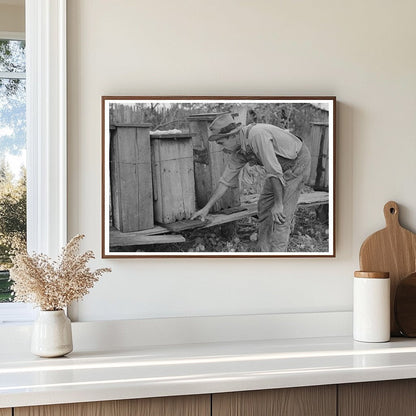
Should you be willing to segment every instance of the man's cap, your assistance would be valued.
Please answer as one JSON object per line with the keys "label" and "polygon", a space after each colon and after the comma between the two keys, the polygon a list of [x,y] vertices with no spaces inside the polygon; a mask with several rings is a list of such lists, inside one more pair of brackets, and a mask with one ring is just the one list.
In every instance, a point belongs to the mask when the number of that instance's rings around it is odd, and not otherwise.
{"label": "man's cap", "polygon": [[231,113],[227,113],[219,116],[209,125],[209,131],[210,131],[208,141],[214,141],[224,137],[226,137],[236,133],[240,131],[242,123],[235,123],[234,119]]}

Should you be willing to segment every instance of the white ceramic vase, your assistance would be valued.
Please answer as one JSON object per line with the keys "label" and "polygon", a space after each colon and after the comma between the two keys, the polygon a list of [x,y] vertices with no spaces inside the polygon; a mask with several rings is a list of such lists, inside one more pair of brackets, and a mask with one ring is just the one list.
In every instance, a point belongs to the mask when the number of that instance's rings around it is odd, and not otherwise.
{"label": "white ceramic vase", "polygon": [[34,322],[31,347],[31,352],[36,355],[49,358],[54,357],[59,357],[67,354],[73,351],[71,322],[62,309],[57,311],[40,311],[38,319]]}

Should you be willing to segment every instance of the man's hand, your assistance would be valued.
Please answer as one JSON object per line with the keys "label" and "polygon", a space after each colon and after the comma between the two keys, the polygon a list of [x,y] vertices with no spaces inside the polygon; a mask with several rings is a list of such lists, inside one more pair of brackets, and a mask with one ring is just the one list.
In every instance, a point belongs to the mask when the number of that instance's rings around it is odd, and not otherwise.
{"label": "man's hand", "polygon": [[204,207],[192,215],[191,220],[193,220],[199,217],[200,217],[202,221],[206,221],[206,218],[210,210],[213,206],[225,193],[228,189],[228,186],[227,186],[220,182],[217,187],[213,194],[210,198],[209,200]]}
{"label": "man's hand", "polygon": [[199,217],[202,221],[206,221],[206,218],[209,212],[209,207],[206,206],[200,210],[196,212],[192,215],[191,220],[197,219]]}
{"label": "man's hand", "polygon": [[285,214],[283,212],[283,204],[281,203],[275,203],[271,210],[273,221],[279,224],[283,224],[285,222],[286,218]]}

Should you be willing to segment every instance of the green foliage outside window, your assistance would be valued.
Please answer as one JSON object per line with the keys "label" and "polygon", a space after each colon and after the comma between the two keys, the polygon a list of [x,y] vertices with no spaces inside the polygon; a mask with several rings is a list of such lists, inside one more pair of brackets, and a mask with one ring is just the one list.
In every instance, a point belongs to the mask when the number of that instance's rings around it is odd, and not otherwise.
{"label": "green foliage outside window", "polygon": [[8,270],[11,266],[11,256],[15,245],[25,244],[26,238],[26,172],[24,166],[24,150],[26,146],[26,90],[25,69],[25,42],[16,40],[0,40],[0,72],[4,73],[0,80],[0,302],[8,302],[12,300]]}
{"label": "green foliage outside window", "polygon": [[13,298],[10,289],[9,275],[7,270],[11,267],[11,257],[14,247],[24,244],[26,240],[26,175],[23,168],[21,178],[17,182],[13,180],[13,176],[8,168],[8,164],[4,161],[0,163],[0,302],[8,302]]}

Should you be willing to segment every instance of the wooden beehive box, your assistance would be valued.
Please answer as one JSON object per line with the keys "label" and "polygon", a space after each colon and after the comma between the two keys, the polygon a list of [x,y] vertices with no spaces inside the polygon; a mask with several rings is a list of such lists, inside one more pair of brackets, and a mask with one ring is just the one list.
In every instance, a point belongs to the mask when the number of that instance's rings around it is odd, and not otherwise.
{"label": "wooden beehive box", "polygon": [[[208,142],[209,126],[215,118],[224,113],[205,113],[203,114],[196,114],[189,117],[190,130],[193,134],[195,181],[196,203],[198,209],[202,208],[208,201],[215,189],[227,163],[228,155],[222,151],[222,147],[213,142]],[[240,195],[239,188],[231,188],[226,193],[213,207],[214,212],[224,209],[240,205]]]}
{"label": "wooden beehive box", "polygon": [[195,211],[195,185],[193,159],[192,135],[188,134],[151,134],[151,141],[153,184],[154,216],[156,222],[165,224],[190,218]]}
{"label": "wooden beehive box", "polygon": [[110,155],[110,174],[112,215],[114,227],[123,232],[130,232],[148,229],[154,227],[153,207],[150,139],[150,124],[126,124],[114,123],[111,128]]}

